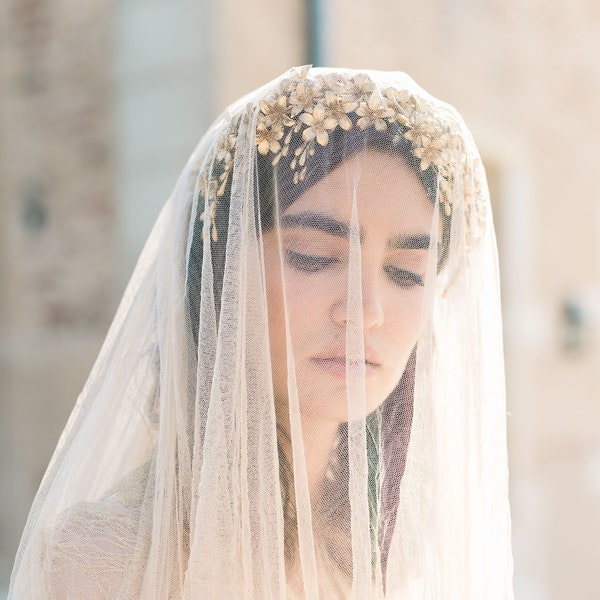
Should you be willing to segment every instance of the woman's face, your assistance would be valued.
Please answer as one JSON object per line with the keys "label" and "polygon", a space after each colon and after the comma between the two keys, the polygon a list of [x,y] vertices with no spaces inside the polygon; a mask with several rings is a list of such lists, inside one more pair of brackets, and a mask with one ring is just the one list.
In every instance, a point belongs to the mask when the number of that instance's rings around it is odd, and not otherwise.
{"label": "woman's face", "polygon": [[415,173],[399,159],[374,150],[367,150],[347,160],[310,188],[280,215],[281,258],[277,233],[274,229],[264,233],[264,245],[271,353],[275,398],[280,408],[288,403],[284,293],[289,321],[300,410],[304,417],[342,422],[348,420],[347,397],[347,378],[353,376],[346,366],[346,326],[348,315],[349,272],[351,245],[349,238],[353,190],[356,182],[356,204],[360,234],[360,262],[362,293],[362,330],[367,413],[376,409],[397,386],[418,338],[422,324],[421,311],[424,300],[424,284],[434,207]]}

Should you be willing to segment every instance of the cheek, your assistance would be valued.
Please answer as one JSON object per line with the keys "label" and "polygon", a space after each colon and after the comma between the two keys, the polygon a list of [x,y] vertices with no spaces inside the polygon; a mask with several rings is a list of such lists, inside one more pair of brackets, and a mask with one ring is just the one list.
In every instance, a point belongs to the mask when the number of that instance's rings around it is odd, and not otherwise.
{"label": "cheek", "polygon": [[284,265],[285,284],[283,281],[278,260],[265,264],[269,335],[274,371],[278,368],[280,363],[285,363],[286,349],[285,315],[287,310],[290,332],[295,354],[301,354],[303,350],[311,348],[323,330],[324,323],[327,316],[327,307],[331,302],[331,285],[328,290],[326,278],[313,275],[308,276]]}
{"label": "cheek", "polygon": [[294,343],[295,350],[299,350],[306,338],[313,338],[316,333],[323,331],[335,293],[335,285],[332,285],[332,279],[323,274],[307,274],[296,271],[292,268],[287,268],[285,275],[285,292],[291,332]]}
{"label": "cheek", "polygon": [[422,329],[422,325],[425,321],[423,313],[424,305],[424,298],[423,289],[419,288],[418,290],[405,292],[401,298],[390,304],[387,312],[386,319],[389,329],[389,336],[396,353],[401,356],[408,356],[417,342]]}

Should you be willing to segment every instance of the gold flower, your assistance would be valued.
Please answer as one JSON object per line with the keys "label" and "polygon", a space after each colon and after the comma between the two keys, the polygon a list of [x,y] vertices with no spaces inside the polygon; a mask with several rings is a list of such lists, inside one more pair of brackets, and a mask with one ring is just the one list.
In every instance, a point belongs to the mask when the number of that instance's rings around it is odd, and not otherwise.
{"label": "gold flower", "polygon": [[209,181],[204,173],[200,175],[198,181],[198,187],[201,195],[207,200],[211,200],[216,199],[217,181],[211,178]]}
{"label": "gold flower", "polygon": [[419,144],[422,136],[426,136],[430,138],[436,137],[436,135],[439,135],[439,131],[434,121],[430,119],[426,119],[424,115],[415,111],[411,113],[408,125],[410,129],[404,133],[404,137],[413,143]]}
{"label": "gold flower", "polygon": [[256,143],[258,151],[261,155],[266,155],[269,151],[275,153],[279,151],[281,147],[279,141],[283,136],[283,131],[280,129],[268,129],[263,123],[259,123],[257,127],[256,136]]}
{"label": "gold flower", "polygon": [[359,101],[376,89],[375,85],[368,75],[364,74],[358,74],[349,81],[344,82],[344,93],[346,101]]}
{"label": "gold flower", "polygon": [[306,143],[314,139],[322,146],[328,145],[329,137],[328,132],[334,129],[338,124],[335,118],[332,117],[320,102],[313,108],[312,113],[305,112],[299,116],[299,120],[307,126],[302,133],[302,138]]}
{"label": "gold flower", "polygon": [[444,151],[446,144],[446,140],[444,137],[440,137],[432,139],[422,134],[420,141],[420,146],[413,149],[413,154],[420,159],[420,167],[421,171],[425,171],[431,164],[439,165],[444,162],[443,159]]}
{"label": "gold flower", "polygon": [[200,216],[200,220],[203,221],[208,217],[210,221],[210,227],[212,241],[216,243],[218,240],[218,232],[216,224],[216,202],[211,202],[205,210]]}
{"label": "gold flower", "polygon": [[[290,94],[289,99],[290,111],[290,115],[294,117],[303,112],[308,111],[313,104],[313,101],[318,91],[315,85],[308,83],[310,82],[300,81]],[[294,125],[293,120],[291,125]]]}
{"label": "gold flower", "polygon": [[294,172],[294,184],[297,184],[305,179],[306,174],[307,170],[306,166],[299,171]]}
{"label": "gold flower", "polygon": [[[393,132],[395,145],[402,137],[410,142],[410,150],[417,160],[421,171],[435,166],[439,189],[438,200],[440,208],[447,215],[451,215],[456,178],[469,176],[474,182],[474,192],[462,195],[468,222],[476,229],[486,207],[480,208],[482,192],[476,185],[483,176],[481,170],[467,173],[470,163],[466,156],[464,143],[453,113],[434,106],[405,90],[400,90],[390,87],[379,90],[367,74],[359,74],[352,77],[341,74],[317,75],[308,80],[308,67],[304,67],[280,82],[279,87],[259,103],[256,136],[256,151],[262,155],[272,154],[272,165],[278,164],[282,157],[290,156],[289,168],[293,171],[293,181],[297,184],[305,179],[310,158],[315,154],[316,144],[326,147],[330,140],[330,133],[338,127],[347,132],[355,126],[362,131],[373,125],[379,131],[385,131],[389,124],[397,122],[402,126]],[[210,221],[212,240],[217,241],[216,218],[218,203],[223,195],[233,170],[237,125],[229,126],[221,137],[214,157],[215,167],[206,167],[206,176],[200,176],[199,187],[205,199],[205,210],[201,217]],[[257,106],[249,101],[245,117],[250,116]],[[300,137],[292,144],[294,136]]]}
{"label": "gold flower", "polygon": [[237,138],[235,135],[227,135],[222,137],[217,152],[217,160],[223,163],[223,172],[220,174],[219,179],[220,185],[217,191],[217,195],[221,196],[224,194],[229,175],[233,165],[233,152],[236,146]]}
{"label": "gold flower", "polygon": [[333,92],[335,94],[345,95],[347,92],[347,81],[343,79],[337,74],[333,73],[329,73],[319,78],[319,82],[321,88],[325,94],[329,91]]}
{"label": "gold flower", "polygon": [[388,88],[384,90],[385,98],[392,104],[398,107],[402,107],[410,104],[413,99],[407,90],[398,90],[394,88]]}
{"label": "gold flower", "polygon": [[404,126],[410,126],[410,115],[415,106],[415,100],[413,96],[411,96],[407,90],[398,90],[394,88],[388,88],[383,92],[389,106],[395,111],[395,118],[390,120],[391,123],[394,120]]}
{"label": "gold flower", "polygon": [[384,100],[380,94],[376,92],[371,94],[366,102],[362,101],[360,105],[356,110],[356,114],[361,117],[357,123],[358,128],[363,130],[373,124],[378,131],[382,131],[386,129],[387,125],[384,119],[389,119],[394,117],[394,111],[386,105]]}
{"label": "gold flower", "polygon": [[232,152],[235,149],[237,141],[237,136],[230,134],[222,137],[218,146],[217,156],[217,160],[224,162],[226,164],[230,163],[233,159]]}
{"label": "gold flower", "polygon": [[217,181],[211,178],[209,182],[204,174],[200,174],[198,181],[198,186],[201,194],[204,198],[205,204],[205,208],[200,216],[200,220],[203,221],[208,218],[210,222],[211,236],[214,242],[217,242],[218,236],[216,224],[217,192]]}
{"label": "gold flower", "polygon": [[348,113],[354,112],[358,106],[357,102],[346,102],[341,95],[329,90],[325,91],[325,104],[331,117],[335,119],[340,128],[346,131],[350,130],[352,126],[352,122],[348,116]]}
{"label": "gold flower", "polygon": [[294,125],[294,121],[290,118],[289,114],[290,108],[287,103],[287,97],[284,95],[280,95],[275,102],[261,101],[260,105],[261,114],[259,114],[259,121],[268,128],[279,130],[286,126],[290,126]]}
{"label": "gold flower", "polygon": [[293,69],[291,74],[292,76],[281,80],[279,86],[279,92],[283,94],[287,94],[292,87],[296,85],[299,81],[307,79],[311,66],[312,65],[305,65],[304,67],[298,68]]}

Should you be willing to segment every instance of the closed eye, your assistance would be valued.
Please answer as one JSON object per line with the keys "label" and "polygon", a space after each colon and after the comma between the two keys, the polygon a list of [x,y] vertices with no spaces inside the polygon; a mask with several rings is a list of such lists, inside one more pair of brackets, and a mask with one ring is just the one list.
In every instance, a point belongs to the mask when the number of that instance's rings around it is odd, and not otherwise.
{"label": "closed eye", "polygon": [[289,249],[285,251],[285,257],[288,264],[299,270],[307,272],[317,272],[326,268],[336,262],[337,259],[328,257],[304,254],[293,251]]}
{"label": "closed eye", "polygon": [[385,272],[391,280],[394,283],[400,287],[407,288],[424,285],[423,277],[413,272],[389,265],[384,267]]}

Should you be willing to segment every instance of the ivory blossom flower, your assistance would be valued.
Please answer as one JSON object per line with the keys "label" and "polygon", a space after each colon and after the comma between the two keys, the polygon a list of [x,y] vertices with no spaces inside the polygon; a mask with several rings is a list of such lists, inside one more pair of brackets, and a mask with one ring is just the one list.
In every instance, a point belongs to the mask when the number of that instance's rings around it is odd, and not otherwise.
{"label": "ivory blossom flower", "polygon": [[352,126],[352,122],[347,114],[356,110],[358,103],[356,102],[352,102],[344,101],[342,96],[331,91],[327,90],[325,93],[325,104],[330,114],[336,121],[338,126],[342,129],[346,131],[350,130]]}
{"label": "ivory blossom flower", "polygon": [[258,152],[263,155],[266,155],[269,151],[274,153],[278,152],[281,148],[279,141],[283,136],[283,131],[278,129],[268,129],[263,123],[259,123],[257,127],[256,136],[256,141]]}
{"label": "ivory blossom flower", "polygon": [[[294,77],[283,79],[272,94],[259,102],[255,140],[258,154],[265,156],[270,154],[272,167],[285,163],[293,172],[294,185],[300,182],[306,177],[308,163],[315,152],[316,143],[325,148],[330,143],[330,135],[337,127],[346,132],[355,127],[362,131],[372,126],[378,131],[385,131],[393,124],[398,124],[393,131],[393,144],[397,145],[402,137],[409,141],[412,154],[418,159],[421,172],[434,167],[438,180],[439,202],[447,215],[451,214],[453,172],[457,165],[463,164],[460,158],[464,151],[461,138],[438,118],[427,101],[417,98],[407,90],[388,87],[378,88],[368,74],[361,73],[348,77],[338,73],[308,78],[309,66],[297,71]],[[200,186],[200,192],[206,201],[205,212],[213,222],[215,205],[225,193],[233,167],[240,124],[238,119],[223,135],[211,164],[212,174],[205,173],[210,182]],[[466,198],[464,202],[477,203]],[[287,162],[281,159],[289,157]]]}
{"label": "ivory blossom flower", "polygon": [[302,133],[302,137],[304,141],[308,142],[314,139],[322,146],[327,145],[329,138],[328,131],[332,130],[336,127],[337,123],[336,119],[329,115],[322,104],[317,104],[311,113],[306,112],[300,115],[299,119],[307,126]]}
{"label": "ivory blossom flower", "polygon": [[275,102],[271,102],[261,101],[260,104],[261,115],[259,117],[261,123],[268,128],[276,130],[281,130],[285,127],[293,126],[294,122],[289,115],[291,107],[288,105],[288,101],[286,95],[280,95]]}
{"label": "ivory blossom flower", "polygon": [[382,96],[377,93],[371,94],[366,102],[363,101],[357,109],[355,113],[361,117],[357,123],[358,128],[363,130],[373,124],[378,131],[382,131],[387,128],[387,124],[384,119],[388,119],[394,116],[394,111],[386,105]]}
{"label": "ivory blossom flower", "polygon": [[291,116],[296,116],[303,112],[309,112],[313,104],[314,99],[318,91],[316,87],[312,85],[308,85],[301,80],[294,91],[290,94],[289,99],[290,112]]}
{"label": "ivory blossom flower", "polygon": [[414,155],[420,159],[420,167],[421,171],[425,171],[430,165],[439,163],[447,141],[442,137],[435,139],[431,139],[428,137],[423,135],[421,138],[421,146],[414,149]]}

